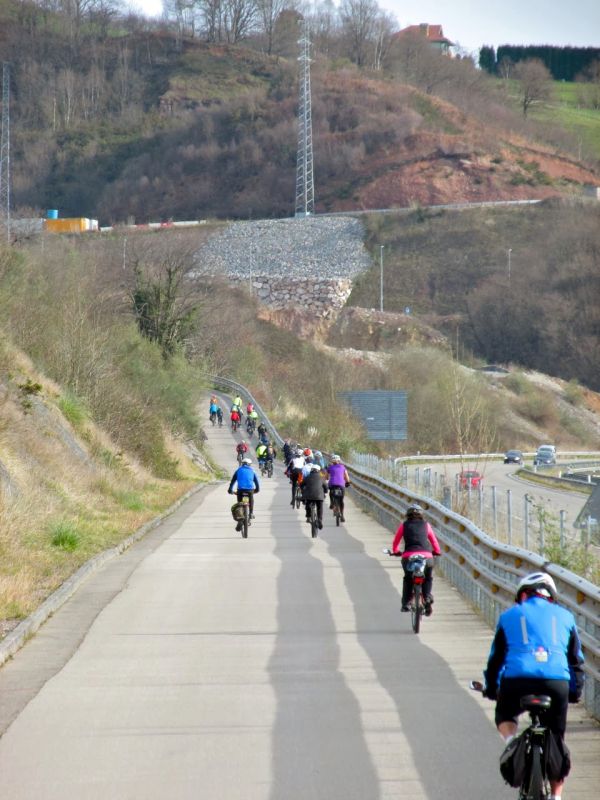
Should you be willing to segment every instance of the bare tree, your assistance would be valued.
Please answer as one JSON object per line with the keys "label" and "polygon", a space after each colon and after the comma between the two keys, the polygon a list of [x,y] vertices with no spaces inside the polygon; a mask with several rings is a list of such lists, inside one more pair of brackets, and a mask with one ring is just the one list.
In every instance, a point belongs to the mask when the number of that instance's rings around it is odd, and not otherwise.
{"label": "bare tree", "polygon": [[377,18],[380,13],[376,0],[342,0],[339,11],[343,31],[348,40],[351,59],[359,66],[363,66],[367,63],[368,55],[375,37],[376,24]]}
{"label": "bare tree", "polygon": [[286,6],[286,0],[257,0],[256,4],[258,17],[263,29],[266,41],[265,51],[270,55],[273,50],[275,32],[277,19]]}
{"label": "bare tree", "polygon": [[377,15],[374,23],[373,32],[373,68],[377,70],[381,70],[390,50],[393,40],[393,35],[399,26],[394,15],[381,11]]}
{"label": "bare tree", "polygon": [[257,9],[255,0],[222,0],[224,29],[227,42],[234,44],[237,43],[248,35],[253,29],[256,23],[257,15]]}
{"label": "bare tree", "polygon": [[514,73],[519,82],[519,95],[520,103],[524,116],[526,117],[531,107],[543,103],[551,97],[552,91],[552,80],[550,72],[540,60],[536,59],[530,59],[520,62],[515,66]]}

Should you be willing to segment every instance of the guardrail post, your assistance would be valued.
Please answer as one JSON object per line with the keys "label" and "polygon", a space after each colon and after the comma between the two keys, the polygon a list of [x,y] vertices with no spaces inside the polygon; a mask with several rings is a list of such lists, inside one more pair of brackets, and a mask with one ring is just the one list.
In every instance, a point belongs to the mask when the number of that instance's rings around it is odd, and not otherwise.
{"label": "guardrail post", "polygon": [[508,544],[511,545],[512,543],[512,493],[510,489],[507,492],[507,522]]}
{"label": "guardrail post", "polygon": [[484,491],[482,486],[480,483],[479,488],[479,522],[480,526],[483,526],[484,504]]}
{"label": "guardrail post", "polygon": [[442,504],[447,508],[451,510],[452,508],[452,492],[450,486],[443,486],[443,495]]}
{"label": "guardrail post", "polygon": [[561,551],[565,546],[565,531],[566,511],[561,509],[560,514],[560,545]]}
{"label": "guardrail post", "polygon": [[497,534],[497,489],[496,485],[491,487],[492,495],[492,506],[493,522],[494,534]]}
{"label": "guardrail post", "polygon": [[539,547],[540,555],[544,556],[545,546],[545,536],[544,515],[540,513],[539,518]]}
{"label": "guardrail post", "polygon": [[420,468],[416,466],[415,471],[415,485],[417,489],[420,487]]}
{"label": "guardrail post", "polygon": [[530,500],[528,494],[525,494],[524,499],[524,545],[525,549],[528,549],[529,543],[529,504]]}

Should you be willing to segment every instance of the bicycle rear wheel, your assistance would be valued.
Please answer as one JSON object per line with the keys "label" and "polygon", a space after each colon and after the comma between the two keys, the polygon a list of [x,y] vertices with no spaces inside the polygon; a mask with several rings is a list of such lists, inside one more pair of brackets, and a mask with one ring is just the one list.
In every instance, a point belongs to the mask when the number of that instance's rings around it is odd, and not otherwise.
{"label": "bicycle rear wheel", "polygon": [[336,497],[333,503],[333,512],[336,522],[336,526],[340,526],[341,511],[340,507],[339,502]]}
{"label": "bicycle rear wheel", "polygon": [[267,475],[270,479],[273,475],[273,465],[272,461],[269,461],[267,464]]}
{"label": "bicycle rear wheel", "polygon": [[244,506],[244,516],[242,526],[242,538],[248,538],[249,516],[249,505],[245,503]]}
{"label": "bicycle rear wheel", "polygon": [[523,800],[548,800],[549,795],[546,791],[542,762],[542,753],[540,745],[536,742],[531,745],[530,757],[530,768],[524,784],[521,790],[520,797]]}
{"label": "bicycle rear wheel", "polygon": [[301,489],[298,483],[296,483],[296,497],[295,495],[296,508],[299,509],[301,505],[302,501],[302,494]]}
{"label": "bicycle rear wheel", "polygon": [[315,502],[311,502],[310,507],[311,532],[312,538],[316,538],[318,529],[317,514],[317,507]]}
{"label": "bicycle rear wheel", "polygon": [[412,630],[417,634],[419,633],[422,610],[421,597],[421,586],[417,584],[418,585],[413,585],[414,598],[411,608]]}

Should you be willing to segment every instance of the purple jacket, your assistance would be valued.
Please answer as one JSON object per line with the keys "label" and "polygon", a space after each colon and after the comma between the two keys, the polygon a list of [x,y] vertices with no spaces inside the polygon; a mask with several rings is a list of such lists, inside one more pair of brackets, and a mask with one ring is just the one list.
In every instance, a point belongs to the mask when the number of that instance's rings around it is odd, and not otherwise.
{"label": "purple jacket", "polygon": [[333,486],[344,487],[346,482],[345,477],[346,467],[341,463],[335,463],[329,465],[327,469],[329,476],[329,486]]}

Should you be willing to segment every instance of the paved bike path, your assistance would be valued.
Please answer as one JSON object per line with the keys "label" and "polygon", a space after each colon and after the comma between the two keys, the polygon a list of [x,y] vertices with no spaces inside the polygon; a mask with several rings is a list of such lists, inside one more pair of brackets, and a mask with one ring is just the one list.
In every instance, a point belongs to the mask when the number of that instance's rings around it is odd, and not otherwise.
{"label": "paved bike path", "polygon": [[[300,512],[291,508],[287,482],[279,466],[273,479],[263,481],[248,541],[235,534],[224,484],[195,497],[145,541],[95,575],[0,673],[0,705],[12,697],[16,717],[0,741],[0,796],[5,800],[97,800],[212,799],[287,800],[375,800],[401,797],[462,800],[505,800],[516,793],[502,785],[496,766],[501,743],[490,721],[492,706],[466,690],[466,681],[479,675],[492,635],[450,586],[437,578],[435,615],[424,622],[420,637],[411,632],[409,615],[399,613],[400,564],[380,553],[390,534],[349,502],[346,525],[336,529],[329,513],[319,539],[313,540]],[[600,784],[600,739],[598,727],[577,711],[570,740],[575,763],[564,797],[591,800]],[[209,444],[217,462],[235,468],[232,438],[228,430],[208,427]]]}

